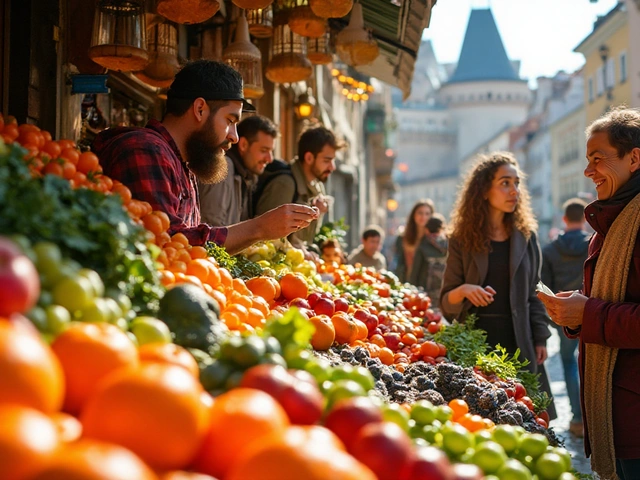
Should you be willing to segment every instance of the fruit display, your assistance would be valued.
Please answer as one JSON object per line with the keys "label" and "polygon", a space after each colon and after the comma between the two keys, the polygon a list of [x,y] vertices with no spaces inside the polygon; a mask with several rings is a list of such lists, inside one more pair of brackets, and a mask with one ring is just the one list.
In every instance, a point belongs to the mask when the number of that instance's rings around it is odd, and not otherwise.
{"label": "fruit display", "polygon": [[192,246],[183,234],[170,235],[169,217],[132,198],[128,188],[104,176],[94,154],[78,151],[70,140],[53,141],[47,132],[0,117],[0,283],[0,479],[91,478],[261,480],[327,479],[402,480],[475,478],[571,480],[571,458],[547,423],[545,396],[539,395],[536,378],[524,372],[525,363],[499,349],[490,351],[480,330],[473,329],[473,320],[447,325],[424,292],[401,282],[391,273],[358,266],[314,264],[285,240],[259,243],[232,258],[218,245]]}

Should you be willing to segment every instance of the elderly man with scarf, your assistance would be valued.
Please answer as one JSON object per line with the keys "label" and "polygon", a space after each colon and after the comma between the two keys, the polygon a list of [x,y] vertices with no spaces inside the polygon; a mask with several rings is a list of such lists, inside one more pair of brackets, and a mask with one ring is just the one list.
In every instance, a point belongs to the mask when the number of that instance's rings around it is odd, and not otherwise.
{"label": "elderly man with scarf", "polygon": [[592,123],[587,129],[587,166],[584,174],[594,182],[598,199],[585,208],[586,219],[595,231],[589,246],[589,255],[584,266],[583,291],[562,292],[554,296],[538,293],[554,322],[564,327],[565,334],[580,341],[581,400],[585,425],[585,454],[591,457],[592,469],[603,479],[640,479],[640,239],[638,232],[640,225],[640,111],[618,107]]}

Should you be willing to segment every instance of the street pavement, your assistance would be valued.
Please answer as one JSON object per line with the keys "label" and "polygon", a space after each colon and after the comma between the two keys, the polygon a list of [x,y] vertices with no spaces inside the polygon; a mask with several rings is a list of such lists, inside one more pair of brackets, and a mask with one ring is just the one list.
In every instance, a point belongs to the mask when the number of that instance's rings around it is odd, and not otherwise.
{"label": "street pavement", "polygon": [[557,332],[554,328],[550,328],[552,335],[547,344],[549,357],[545,364],[550,377],[552,393],[554,398],[558,415],[557,419],[552,421],[550,426],[554,429],[558,436],[564,440],[566,449],[571,453],[573,466],[579,472],[583,474],[593,474],[590,465],[590,460],[585,457],[583,444],[583,440],[572,435],[569,431],[569,426],[572,416],[569,400],[567,395],[559,349],[559,337]]}

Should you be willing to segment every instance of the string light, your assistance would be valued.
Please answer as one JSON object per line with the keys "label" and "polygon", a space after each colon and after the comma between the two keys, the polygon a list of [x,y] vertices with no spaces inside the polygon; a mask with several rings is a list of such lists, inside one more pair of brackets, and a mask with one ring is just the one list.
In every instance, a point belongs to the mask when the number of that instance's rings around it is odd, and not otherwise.
{"label": "string light", "polygon": [[336,68],[331,70],[331,74],[340,84],[342,95],[346,97],[349,100],[356,102],[365,102],[369,100],[370,94],[374,92],[374,87],[366,83],[367,82],[357,80]]}

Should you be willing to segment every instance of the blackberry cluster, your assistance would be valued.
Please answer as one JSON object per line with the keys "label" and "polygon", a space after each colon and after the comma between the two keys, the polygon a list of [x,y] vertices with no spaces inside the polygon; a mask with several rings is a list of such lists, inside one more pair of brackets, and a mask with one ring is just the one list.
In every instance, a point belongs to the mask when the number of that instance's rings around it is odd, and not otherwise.
{"label": "blackberry cluster", "polygon": [[432,404],[437,406],[446,404],[446,402],[440,393],[435,390],[427,390],[419,393],[415,397],[416,400],[429,400]]}
{"label": "blackberry cluster", "polygon": [[446,401],[461,397],[464,389],[468,383],[476,383],[479,381],[471,368],[464,368],[451,363],[439,363],[436,368],[438,375],[436,382],[437,391],[441,393],[443,397]]}
{"label": "blackberry cluster", "polygon": [[435,390],[436,387],[435,382],[426,376],[421,376],[417,377],[414,377],[411,384],[412,387],[421,392],[429,390]]}
{"label": "blackberry cluster", "polygon": [[522,426],[523,422],[522,415],[516,410],[512,408],[507,407],[499,410],[494,411],[489,417],[494,423],[499,424],[507,424],[517,426]]}

